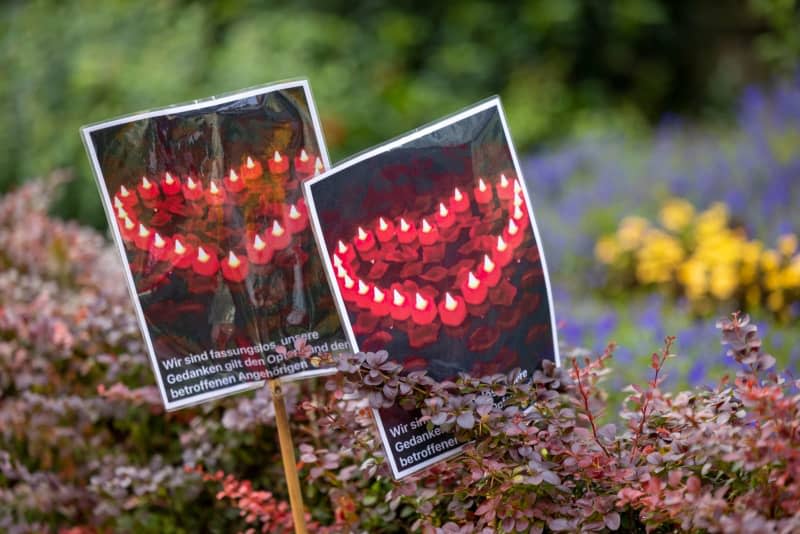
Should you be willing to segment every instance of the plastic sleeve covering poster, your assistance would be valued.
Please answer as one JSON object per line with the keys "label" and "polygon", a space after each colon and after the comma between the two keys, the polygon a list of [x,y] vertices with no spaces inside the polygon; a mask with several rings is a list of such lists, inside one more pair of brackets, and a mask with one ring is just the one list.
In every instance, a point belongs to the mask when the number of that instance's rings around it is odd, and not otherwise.
{"label": "plastic sleeve covering poster", "polygon": [[[479,377],[520,368],[527,377],[546,359],[559,361],[548,276],[529,199],[508,132],[499,99],[495,98],[359,155],[304,183],[315,232],[349,339],[355,351],[388,350],[389,357],[402,363],[405,372],[425,369],[436,380],[455,378],[460,371]],[[452,435],[431,431],[418,421],[420,415],[396,407],[375,411],[378,427],[394,476],[398,479],[457,453],[461,448]]]}
{"label": "plastic sleeve covering poster", "polygon": [[300,183],[329,165],[307,81],[299,81],[258,88],[204,101],[147,112],[82,128],[82,134],[97,180],[112,231],[123,257],[128,282],[166,409],[175,409],[262,386],[266,378],[295,378],[331,373],[333,369],[319,363],[323,354],[349,350],[312,235]]}

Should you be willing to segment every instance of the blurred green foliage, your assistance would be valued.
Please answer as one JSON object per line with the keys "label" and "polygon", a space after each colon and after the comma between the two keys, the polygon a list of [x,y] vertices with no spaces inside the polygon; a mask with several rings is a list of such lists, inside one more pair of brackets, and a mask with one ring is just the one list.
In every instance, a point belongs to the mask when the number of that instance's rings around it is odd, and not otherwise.
{"label": "blurred green foliage", "polygon": [[70,0],[11,1],[0,4],[0,151],[0,191],[60,166],[74,169],[79,178],[67,189],[58,213],[98,226],[104,225],[102,211],[77,131],[82,124],[291,77],[309,76],[334,161],[490,95],[501,94],[515,139],[521,150],[591,126],[648,124],[667,111],[706,115],[724,110],[743,85],[792,68],[800,52],[797,3],[793,0],[617,0],[541,0],[501,3],[477,0],[454,2],[406,1],[280,1],[218,0],[201,3],[178,0],[156,0],[149,2]]}

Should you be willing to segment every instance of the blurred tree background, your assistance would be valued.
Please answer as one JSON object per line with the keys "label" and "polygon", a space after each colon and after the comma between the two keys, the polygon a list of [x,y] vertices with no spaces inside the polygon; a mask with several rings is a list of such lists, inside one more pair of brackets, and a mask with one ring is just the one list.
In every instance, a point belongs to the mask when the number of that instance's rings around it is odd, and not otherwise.
{"label": "blurred tree background", "polygon": [[12,1],[0,5],[0,25],[3,45],[0,54],[0,149],[0,193],[23,181],[60,167],[72,169],[78,177],[65,191],[57,213],[102,228],[106,223],[77,131],[82,124],[291,77],[309,76],[334,161],[495,93],[502,95],[516,143],[522,151],[601,125],[637,129],[659,120],[667,111],[705,118],[724,117],[745,84],[766,80],[791,70],[800,50],[798,4],[793,0],[538,0],[502,3],[474,0],[455,2],[406,1],[274,1],[222,0],[203,2],[164,0],[146,2],[70,0]]}

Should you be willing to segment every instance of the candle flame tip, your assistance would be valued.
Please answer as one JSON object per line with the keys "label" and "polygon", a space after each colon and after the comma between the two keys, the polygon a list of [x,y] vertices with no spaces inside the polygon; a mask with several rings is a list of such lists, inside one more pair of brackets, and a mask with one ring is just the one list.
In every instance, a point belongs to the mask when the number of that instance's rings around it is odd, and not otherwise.
{"label": "candle flame tip", "polygon": [[488,273],[493,271],[495,267],[495,265],[489,257],[488,255],[484,255],[483,268],[484,271]]}
{"label": "candle flame tip", "polygon": [[280,163],[282,161],[282,157],[279,151],[275,150],[274,152],[273,159],[276,163]]}
{"label": "candle flame tip", "polygon": [[480,286],[480,282],[471,271],[470,271],[468,275],[468,280],[467,284],[470,289],[476,289]]}
{"label": "candle flame tip", "polygon": [[444,204],[445,203],[440,202],[439,209],[439,213],[441,217],[447,217],[449,213],[449,212]]}
{"label": "candle flame tip", "polygon": [[298,219],[302,216],[301,215],[297,208],[295,204],[292,204],[289,211],[289,217],[293,219]]}
{"label": "candle flame tip", "polygon": [[445,292],[445,308],[449,311],[454,311],[457,307],[458,304],[456,300],[451,296],[449,292]]}
{"label": "candle flame tip", "polygon": [[157,231],[154,235],[154,245],[159,248],[163,248],[166,244],[166,243],[163,238],[162,238],[158,232]]}
{"label": "candle flame tip", "polygon": [[457,186],[454,191],[454,198],[457,202],[461,202],[463,198],[463,196]]}
{"label": "candle flame tip", "polygon": [[405,298],[397,289],[393,289],[393,302],[396,306],[400,306],[401,305],[405,302]]}
{"label": "candle flame tip", "polygon": [[276,237],[280,237],[284,232],[284,230],[278,221],[279,220],[274,220],[272,228],[272,235]]}
{"label": "candle flame tip", "polygon": [[146,176],[142,176],[142,187],[146,189],[149,189],[152,185]]}
{"label": "candle flame tip", "polygon": [[309,161],[309,157],[305,149],[301,149],[300,157],[300,161],[305,162]]}
{"label": "candle flame tip", "polygon": [[426,219],[422,218],[422,231],[425,233],[430,233],[433,229]]}
{"label": "candle flame tip", "polygon": [[426,309],[428,305],[428,301],[418,292],[416,293],[415,294],[415,305],[416,309],[422,311]]}
{"label": "candle flame tip", "polygon": [[229,174],[229,181],[232,182],[236,182],[238,179],[239,178],[237,173],[236,173],[234,169],[231,168]]}
{"label": "candle flame tip", "polygon": [[367,239],[368,235],[364,230],[363,228],[359,226],[357,231],[359,240],[363,241]]}
{"label": "candle flame tip", "polygon": [[497,250],[501,252],[505,251],[507,249],[507,245],[505,241],[503,240],[502,236],[498,236],[497,245]]}
{"label": "candle flame tip", "polygon": [[479,178],[479,184],[478,184],[480,192],[485,192],[487,188],[486,184],[482,178]]}
{"label": "candle flame tip", "polygon": [[373,289],[373,298],[374,302],[379,303],[383,302],[385,295],[376,285]]}
{"label": "candle flame tip", "polygon": [[253,248],[258,251],[262,250],[266,247],[266,243],[262,240],[258,234],[256,234],[253,241]]}
{"label": "candle flame tip", "polygon": [[255,166],[255,164],[251,156],[248,155],[246,161],[246,167],[249,169],[253,169]]}
{"label": "candle flame tip", "polygon": [[186,250],[184,246],[179,239],[176,238],[174,241],[174,249],[175,253],[180,255],[185,254]]}
{"label": "candle flame tip", "polygon": [[205,250],[202,246],[198,246],[197,253],[198,251],[197,257],[198,261],[202,262],[204,263],[209,261],[210,260],[210,256]]}
{"label": "candle flame tip", "polygon": [[500,184],[502,188],[508,187],[509,183],[508,182],[507,176],[506,178],[505,174],[501,174],[500,180]]}
{"label": "candle flame tip", "polygon": [[236,256],[232,250],[230,251],[229,252],[228,259],[228,263],[230,267],[234,268],[238,268],[240,266],[241,262],[237,256]]}
{"label": "candle flame tip", "polygon": [[405,219],[401,217],[400,220],[400,225],[401,231],[405,232],[409,231],[411,227],[410,226],[405,220]]}

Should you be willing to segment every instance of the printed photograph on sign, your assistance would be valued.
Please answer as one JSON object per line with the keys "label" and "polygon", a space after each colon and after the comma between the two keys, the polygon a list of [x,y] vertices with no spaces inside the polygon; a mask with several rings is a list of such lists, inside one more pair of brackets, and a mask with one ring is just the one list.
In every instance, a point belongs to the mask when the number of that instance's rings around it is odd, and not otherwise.
{"label": "printed photograph on sign", "polygon": [[262,87],[191,104],[160,109],[84,127],[82,133],[112,230],[124,260],[129,285],[165,406],[170,410],[261,386],[265,379],[304,377],[334,372],[327,362],[332,353],[349,349],[309,225],[308,209],[302,196],[301,181],[327,169],[329,162],[307,81],[300,81]]}
{"label": "printed photograph on sign", "polygon": [[[357,156],[304,183],[312,223],[350,342],[356,351],[385,350],[409,372],[423,370],[437,380],[452,379],[461,372],[480,377],[520,368],[529,375],[545,360],[559,361],[548,275],[530,201],[510,139],[499,99],[495,98]],[[418,422],[420,415],[395,407],[375,414],[394,477],[400,478],[459,452],[455,438]]]}

